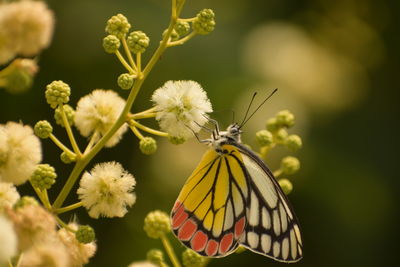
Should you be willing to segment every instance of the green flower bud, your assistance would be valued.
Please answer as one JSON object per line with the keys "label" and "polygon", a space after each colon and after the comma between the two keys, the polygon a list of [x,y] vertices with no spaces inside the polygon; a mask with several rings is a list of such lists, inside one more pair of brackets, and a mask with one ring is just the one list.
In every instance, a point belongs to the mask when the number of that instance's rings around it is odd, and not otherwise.
{"label": "green flower bud", "polygon": [[274,137],[275,137],[275,141],[280,144],[284,144],[288,136],[287,130],[284,128],[279,129],[275,134]]}
{"label": "green flower bud", "polygon": [[182,254],[182,262],[183,266],[188,267],[200,267],[204,266],[206,258],[198,254],[192,250],[190,249],[186,249]]}
{"label": "green flower bud", "polygon": [[169,142],[176,145],[182,144],[187,141],[186,140],[184,137],[183,137],[168,136],[168,138]]}
{"label": "green flower bud", "polygon": [[103,40],[103,47],[106,52],[111,54],[117,52],[120,46],[120,41],[116,36],[112,35],[107,35]]}
{"label": "green flower bud", "polygon": [[119,76],[117,82],[119,87],[125,90],[131,89],[133,85],[134,81],[134,76],[128,73],[124,73],[120,75]]}
{"label": "green flower bud", "polygon": [[293,185],[292,184],[288,179],[284,178],[281,179],[280,178],[278,182],[282,190],[285,194],[286,195],[290,194],[291,193],[293,189]]}
{"label": "green flower bud", "polygon": [[302,140],[298,135],[292,134],[294,135],[289,135],[286,139],[285,144],[287,148],[291,151],[295,152],[296,151],[302,147]]}
{"label": "green flower bud", "polygon": [[267,120],[266,125],[266,129],[271,132],[274,133],[280,129],[281,128],[277,123],[277,122],[276,118],[271,118]]}
{"label": "green flower bud", "polygon": [[158,265],[160,265],[161,262],[164,262],[164,255],[162,251],[158,249],[152,249],[148,251],[147,256],[147,260],[152,263]]}
{"label": "green flower bud", "polygon": [[29,89],[32,85],[34,76],[37,72],[38,68],[36,60],[30,59],[23,59],[17,58],[10,64],[2,70],[2,87],[5,88],[8,92],[17,94],[22,93]]}
{"label": "green flower bud", "polygon": [[[180,37],[178,33],[173,29],[170,36],[171,40],[171,41],[175,41],[179,39]],[[167,30],[164,30],[163,35],[162,33],[163,38],[167,32]]]}
{"label": "green flower bud", "polygon": [[267,130],[261,130],[256,133],[256,139],[258,143],[262,146],[267,146],[273,143],[273,137],[272,133]]}
{"label": "green flower bud", "polygon": [[46,120],[41,120],[36,123],[34,127],[34,133],[40,138],[45,139],[49,137],[53,130],[53,129],[50,123]]}
{"label": "green flower bud", "polygon": [[144,137],[141,141],[140,139],[139,147],[142,153],[146,155],[150,155],[156,152],[157,148],[157,144],[155,139],[151,137]]}
{"label": "green flower bud", "polygon": [[53,82],[47,85],[46,88],[45,94],[47,102],[54,110],[58,105],[68,103],[70,94],[71,94],[71,90],[68,84],[67,84],[62,81],[53,81]]}
{"label": "green flower bud", "polygon": [[[75,110],[69,105],[63,105],[63,109],[67,119],[69,125],[72,126],[74,123]],[[62,126],[63,128],[64,126],[64,124],[62,119],[61,110],[59,106],[56,110],[55,108],[54,118],[57,124]]]}
{"label": "green flower bud", "polygon": [[174,28],[176,32],[179,36],[183,36],[189,33],[190,29],[190,25],[189,23],[184,21],[178,20],[178,21]]}
{"label": "green flower bud", "polygon": [[290,175],[290,174],[294,174],[296,172],[300,169],[300,162],[296,157],[288,156],[286,157],[284,157],[281,162],[281,167],[282,173]]}
{"label": "green flower bud", "polygon": [[145,217],[144,224],[144,230],[150,238],[154,238],[155,239],[159,238],[165,234],[169,233],[171,229],[170,228],[170,222],[168,214],[164,212],[157,210],[152,212],[151,212]]}
{"label": "green flower bud", "polygon": [[76,155],[74,154],[70,154],[72,153],[66,152],[65,151],[61,153],[60,158],[63,163],[68,164],[69,164],[76,161]]}
{"label": "green flower bud", "polygon": [[137,53],[141,53],[145,52],[145,50],[149,45],[150,40],[144,32],[140,31],[135,31],[130,33],[127,39],[127,43],[130,50],[132,52],[135,54]]}
{"label": "green flower bud", "polygon": [[124,15],[120,14],[111,17],[107,22],[107,24],[105,30],[108,34],[113,35],[114,35],[120,39],[124,38],[125,36],[128,32],[131,26],[127,19]]}
{"label": "green flower bud", "polygon": [[214,30],[215,26],[215,16],[214,12],[210,9],[204,9],[198,13],[195,20],[193,22],[193,30],[197,33],[203,35],[209,34],[210,33]]}
{"label": "green flower bud", "polygon": [[51,187],[55,182],[57,175],[54,168],[48,164],[40,164],[36,166],[36,168],[31,177],[30,180],[33,186],[40,189],[41,190],[46,189],[50,189]]}
{"label": "green flower bud", "polygon": [[281,126],[283,126],[289,128],[293,126],[295,121],[295,118],[293,114],[288,110],[283,110],[279,112],[278,112],[276,116],[277,124]]}
{"label": "green flower bud", "polygon": [[78,229],[75,233],[75,236],[77,240],[81,243],[86,244],[90,243],[95,240],[95,234],[94,230],[91,226],[87,225],[80,225]]}
{"label": "green flower bud", "polygon": [[13,207],[15,210],[29,205],[39,205],[38,201],[34,198],[29,196],[23,196],[15,203]]}

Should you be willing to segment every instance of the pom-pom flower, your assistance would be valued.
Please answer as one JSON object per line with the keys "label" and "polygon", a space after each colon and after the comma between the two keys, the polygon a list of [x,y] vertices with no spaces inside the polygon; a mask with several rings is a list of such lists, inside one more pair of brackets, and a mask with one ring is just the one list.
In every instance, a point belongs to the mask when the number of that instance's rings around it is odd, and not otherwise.
{"label": "pom-pom flower", "polygon": [[142,153],[146,155],[150,155],[156,152],[157,148],[157,143],[155,139],[151,137],[144,137],[139,143],[139,147]]}
{"label": "pom-pom flower", "polygon": [[107,35],[103,40],[103,47],[106,52],[111,54],[117,52],[120,46],[120,40],[114,35]]}
{"label": "pom-pom flower", "polygon": [[146,49],[149,45],[150,40],[144,32],[140,31],[135,31],[130,33],[127,39],[127,43],[130,50],[131,51],[136,54],[139,53],[144,53]]}
{"label": "pom-pom flower", "polygon": [[198,254],[194,251],[190,249],[186,249],[182,254],[182,260],[183,266],[188,267],[200,267],[204,266],[206,258]]}
{"label": "pom-pom flower", "polygon": [[168,214],[162,211],[156,210],[152,212],[151,212],[145,217],[144,224],[144,230],[150,238],[152,238],[156,239],[161,237],[169,232],[170,232],[170,222]]}
{"label": "pom-pom flower", "polygon": [[160,88],[155,91],[152,97],[152,100],[157,110],[156,118],[159,122],[161,129],[173,136],[187,139],[193,136],[193,132],[199,132],[201,128],[207,121],[206,114],[212,112],[212,107],[206,93],[198,83],[194,81],[168,81]]}
{"label": "pom-pom flower", "polygon": [[114,35],[120,39],[124,38],[126,34],[129,30],[131,26],[128,20],[125,16],[121,14],[117,14],[117,15],[111,17],[107,22],[106,29],[105,27],[106,32],[110,34],[110,35]]}
{"label": "pom-pom flower", "polygon": [[34,127],[34,133],[39,137],[43,139],[45,139],[49,137],[52,133],[53,129],[51,125],[48,121],[44,120],[37,122]]}
{"label": "pom-pom flower", "polygon": [[[71,106],[67,104],[68,105],[63,105],[63,109],[67,119],[68,123],[70,126],[73,125],[74,121],[75,111]],[[64,127],[64,123],[62,117],[60,106],[56,109],[55,108],[54,117],[54,118],[57,124],[62,126],[63,127]]]}
{"label": "pom-pom flower", "polygon": [[25,126],[21,124],[13,122],[9,122],[5,125],[0,125],[0,181],[4,182],[8,182],[19,185],[27,181],[30,177],[35,169],[36,165],[42,160],[41,145],[39,139],[33,133],[31,126]]}
{"label": "pom-pom flower", "polygon": [[12,3],[0,5],[0,14],[0,64],[5,63],[17,54],[30,57],[35,55],[48,46],[51,40],[54,24],[54,16],[52,11],[48,9],[45,3],[41,1],[16,1]]}
{"label": "pom-pom flower", "polygon": [[17,250],[17,237],[13,228],[13,226],[11,222],[4,217],[5,216],[0,215],[0,266],[6,266],[5,264],[16,254]]}
{"label": "pom-pom flower", "polygon": [[[99,134],[99,138],[107,132],[117,120],[121,113],[125,105],[125,100],[121,98],[118,94],[111,90],[102,90],[98,89],[93,91],[92,93],[81,98],[78,103],[75,114],[75,125],[83,136],[87,137],[95,133]],[[106,144],[106,147],[111,147],[117,144],[127,129],[127,125],[125,123]]]}
{"label": "pom-pom flower", "polygon": [[45,96],[48,104],[54,109],[58,107],[58,105],[68,103],[71,92],[70,86],[62,81],[58,80],[60,81],[54,81],[47,85],[46,87]]}
{"label": "pom-pom flower", "polygon": [[51,187],[55,182],[57,175],[54,168],[48,164],[38,164],[36,168],[31,177],[30,180],[33,186],[40,189],[41,190],[46,189],[50,189]]}
{"label": "pom-pom flower", "polygon": [[0,182],[0,213],[4,208],[8,207],[9,208],[13,206],[20,198],[20,196],[15,187],[13,184],[9,183]]}
{"label": "pom-pom flower", "polygon": [[108,162],[106,163],[98,164],[89,172],[84,173],[80,182],[80,186],[77,192],[84,206],[88,211],[90,216],[97,219],[99,216],[110,217],[123,217],[127,212],[127,206],[130,207],[135,203],[136,197],[132,192],[136,183],[134,177],[123,169],[123,167],[118,162]]}

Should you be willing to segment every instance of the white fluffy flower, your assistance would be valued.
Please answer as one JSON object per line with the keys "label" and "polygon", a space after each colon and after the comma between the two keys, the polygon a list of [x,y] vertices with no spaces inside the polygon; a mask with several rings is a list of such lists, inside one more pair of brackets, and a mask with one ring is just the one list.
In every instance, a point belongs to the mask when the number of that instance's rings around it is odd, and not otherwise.
{"label": "white fluffy flower", "polygon": [[0,266],[4,266],[1,264],[4,264],[12,257],[16,254],[17,250],[17,237],[12,225],[12,223],[3,216],[0,215]]}
{"label": "white fluffy flower", "polygon": [[156,90],[152,96],[152,100],[157,110],[157,114],[156,118],[159,122],[161,129],[173,136],[187,139],[193,136],[193,132],[191,131],[197,132],[201,129],[199,125],[203,125],[207,122],[206,113],[212,112],[212,107],[206,93],[198,83],[194,81],[168,81],[163,86]]}
{"label": "white fluffy flower", "polygon": [[54,16],[52,11],[48,9],[46,4],[41,1],[19,1],[0,5],[0,63],[5,63],[17,54],[20,54],[24,56],[34,56],[49,45],[53,33],[54,23]]}
{"label": "white fluffy flower", "polygon": [[20,197],[20,196],[15,187],[13,184],[9,183],[0,182],[0,211],[1,211],[6,207],[12,207],[17,201]]}
{"label": "white fluffy flower", "polygon": [[94,218],[97,218],[101,215],[105,217],[123,217],[127,212],[127,206],[131,206],[136,202],[136,196],[132,191],[136,183],[134,177],[123,169],[123,167],[118,162],[107,162],[96,165],[89,174],[89,171],[84,173],[80,182],[80,187],[77,192],[85,208],[89,211],[89,215]]}
{"label": "white fluffy flower", "polygon": [[9,122],[4,125],[0,125],[0,182],[10,182],[16,185],[22,184],[28,180],[33,172],[36,166],[42,160],[41,145],[39,140],[33,133],[31,126],[25,126],[21,124],[13,122]]}
{"label": "white fluffy flower", "polygon": [[[75,125],[83,136],[87,137],[96,132],[102,136],[106,133],[117,120],[125,105],[125,100],[120,97],[117,93],[111,90],[105,90],[97,89],[90,94],[83,97],[78,102],[75,115]],[[107,147],[111,147],[117,144],[127,129],[127,125],[125,123],[106,144]]]}
{"label": "white fluffy flower", "polygon": [[[69,231],[64,228],[62,228],[58,231],[58,235],[61,241],[67,249],[67,253],[69,254],[70,264],[72,266],[82,266],[88,263],[90,258],[94,256],[97,247],[95,241],[85,244],[81,243],[76,239],[75,234]],[[78,225],[75,223],[69,223],[68,226],[74,231],[78,230]]]}
{"label": "white fluffy flower", "polygon": [[133,262],[126,267],[155,267],[160,266],[155,264],[154,264],[148,261],[135,261],[137,262]]}

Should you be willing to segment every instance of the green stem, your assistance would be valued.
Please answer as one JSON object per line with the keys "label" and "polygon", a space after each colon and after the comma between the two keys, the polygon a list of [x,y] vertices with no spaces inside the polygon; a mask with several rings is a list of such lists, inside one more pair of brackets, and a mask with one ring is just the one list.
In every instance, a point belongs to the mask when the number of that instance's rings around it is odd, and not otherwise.
{"label": "green stem", "polygon": [[[80,174],[91,160],[104,146],[115,133],[125,122],[138,93],[139,92],[144,81],[167,47],[167,43],[176,24],[177,18],[181,12],[173,13],[177,11],[173,8],[172,14],[169,26],[165,35],[159,46],[147,64],[141,76],[138,75],[128,97],[124,108],[119,117],[112,127],[107,132],[93,147],[90,151],[79,159],[79,157],[70,175],[56,199],[53,205],[54,208],[60,208],[74,185]],[[180,8],[181,9],[185,1],[182,0]],[[173,6],[176,1],[177,0],[173,0]]]}
{"label": "green stem", "polygon": [[179,267],[181,266],[179,262],[178,258],[177,258],[172,246],[171,245],[166,235],[162,235],[161,238],[161,240],[166,251],[174,267]]}
{"label": "green stem", "polygon": [[140,75],[141,71],[141,54],[139,51],[136,55],[137,70],[138,76]]}
{"label": "green stem", "polygon": [[72,229],[63,221],[57,216],[54,216],[59,225],[60,225],[67,230],[73,233],[74,233],[77,232]]}
{"label": "green stem", "polygon": [[118,50],[115,53],[119,60],[122,64],[129,72],[131,74],[135,74],[136,72],[134,70],[127,62]]}
{"label": "green stem", "polygon": [[78,208],[83,206],[83,204],[81,201],[76,203],[65,207],[59,208],[53,211],[57,214],[59,214],[67,212]]}
{"label": "green stem", "polygon": [[192,22],[197,18],[195,17],[191,18],[180,18],[179,21],[186,22]]}
{"label": "green stem", "polygon": [[75,155],[75,153],[68,148],[52,134],[50,134],[49,138],[63,151],[70,154]]}
{"label": "green stem", "polygon": [[136,127],[132,125],[130,125],[130,128],[135,135],[136,136],[137,136],[139,140],[143,140],[144,138],[144,137]]}
{"label": "green stem", "polygon": [[36,194],[39,198],[39,199],[46,208],[47,208],[46,200],[41,190],[37,188],[32,184],[31,180],[29,180],[30,183]]}
{"label": "green stem", "polygon": [[70,140],[72,147],[78,158],[80,158],[82,155],[80,150],[77,144],[71,128],[65,113],[63,105],[61,105],[59,106],[63,122],[65,128],[68,136]]}
{"label": "green stem", "polygon": [[[131,51],[130,51],[125,38],[126,37],[122,38],[122,42],[124,49],[129,61],[132,68],[138,70],[140,69],[136,66],[136,65],[133,59]],[[138,71],[137,71],[138,73],[140,72]]]}
{"label": "green stem", "polygon": [[183,38],[179,40],[173,42],[169,42],[168,45],[168,47],[179,46],[177,45],[182,45],[186,42],[188,41],[196,35],[196,32],[192,31],[194,32],[192,32]]}
{"label": "green stem", "polygon": [[93,146],[95,142],[98,139],[99,135],[98,131],[95,131],[92,135],[88,144],[83,154],[87,154]]}
{"label": "green stem", "polygon": [[130,123],[134,126],[138,128],[151,134],[160,136],[164,137],[168,137],[169,135],[168,133],[156,130],[143,125],[138,122],[134,120],[131,120]]}

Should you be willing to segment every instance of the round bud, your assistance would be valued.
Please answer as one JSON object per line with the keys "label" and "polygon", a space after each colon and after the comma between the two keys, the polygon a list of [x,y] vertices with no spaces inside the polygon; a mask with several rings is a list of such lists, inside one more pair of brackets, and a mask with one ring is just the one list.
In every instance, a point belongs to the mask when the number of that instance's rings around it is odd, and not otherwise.
{"label": "round bud", "polygon": [[176,145],[182,144],[187,141],[186,140],[184,137],[183,137],[168,136],[168,138],[169,142]]}
{"label": "round bud", "polygon": [[266,125],[266,129],[269,131],[274,133],[275,132],[279,130],[280,128],[280,127],[277,123],[277,122],[276,118],[271,118],[267,120]]}
{"label": "round bud", "polygon": [[278,182],[282,190],[285,194],[286,195],[290,194],[293,189],[293,186],[291,182],[287,179],[286,178],[282,178],[281,180],[280,178]]}
{"label": "round bud", "polygon": [[130,33],[127,39],[127,43],[130,50],[132,52],[135,54],[137,53],[141,53],[145,52],[145,49],[149,46],[149,42],[150,40],[144,32],[140,31],[135,31]]}
{"label": "round bud", "polygon": [[183,36],[189,33],[190,29],[190,24],[187,22],[178,20],[174,28],[176,32],[179,36]]}
{"label": "round bud", "polygon": [[146,256],[147,260],[152,263],[158,265],[160,265],[161,262],[164,262],[164,256],[162,251],[158,249],[153,249],[149,250]]}
{"label": "round bud", "polygon": [[70,154],[72,153],[66,152],[65,151],[61,153],[60,158],[63,163],[68,164],[69,164],[76,161],[76,155],[74,154]]}
{"label": "round bud", "polygon": [[157,148],[157,144],[155,139],[151,137],[144,137],[139,143],[139,147],[142,153],[146,155],[150,155],[156,152]]}
{"label": "round bud", "polygon": [[52,133],[53,129],[50,123],[46,120],[42,120],[37,122],[34,127],[34,133],[40,138],[45,139],[49,137]]}
{"label": "round bud", "polygon": [[47,103],[54,109],[59,105],[62,104],[68,103],[70,94],[71,94],[71,90],[68,84],[64,83],[65,82],[58,80],[60,81],[54,81],[46,86],[45,96],[46,96]]}
{"label": "round bud", "polygon": [[262,146],[266,146],[271,145],[273,141],[273,137],[272,133],[267,130],[261,130],[256,133],[256,139],[258,143]]}
{"label": "round bud", "polygon": [[277,131],[276,131],[274,136],[275,138],[276,143],[280,144],[284,144],[286,140],[286,139],[288,136],[287,130],[285,128],[281,128]]}
{"label": "round bud", "polygon": [[182,262],[183,266],[188,267],[200,267],[204,266],[205,260],[206,258],[198,254],[192,250],[190,249],[186,249],[182,254]]}
{"label": "round bud", "polygon": [[51,187],[55,182],[57,175],[54,168],[48,164],[39,164],[34,171],[30,179],[31,182],[33,186],[42,190],[46,189],[50,189]]}
{"label": "round bud", "polygon": [[295,152],[296,151],[302,147],[302,140],[298,135],[292,134],[294,135],[289,135],[286,139],[285,144],[287,148],[291,151]]}
{"label": "round bud", "polygon": [[170,222],[168,214],[164,212],[157,210],[152,212],[151,212],[145,217],[144,224],[144,230],[150,238],[152,238],[156,239],[170,232]]}
{"label": "round bud", "polygon": [[[74,123],[75,110],[69,105],[67,104],[68,105],[63,105],[63,109],[67,119],[69,125],[72,126]],[[61,113],[61,108],[59,107],[55,109],[54,118],[57,124],[63,127],[64,127],[64,125]]]}
{"label": "round bud", "polygon": [[[173,29],[170,36],[171,40],[171,41],[175,41],[179,39],[180,37],[178,33]],[[162,33],[163,38],[167,32],[167,30],[164,30],[163,35]]]}
{"label": "round bud", "polygon": [[128,73],[124,73],[120,75],[119,76],[117,82],[119,87],[125,90],[131,89],[133,85],[134,81],[134,76]]}
{"label": "round bud", "polygon": [[125,36],[128,32],[131,26],[127,19],[124,15],[120,14],[111,17],[107,22],[107,24],[105,30],[108,34],[113,35],[114,35],[120,39],[124,38]]}
{"label": "round bud", "polygon": [[204,9],[198,13],[195,20],[193,22],[193,30],[197,33],[203,35],[209,34],[210,33],[214,30],[215,26],[215,16],[214,12],[210,9]]}
{"label": "round bud", "polygon": [[296,172],[300,169],[300,162],[296,157],[288,156],[286,157],[284,157],[281,162],[281,167],[282,173],[290,175],[290,174],[294,174]]}
{"label": "round bud", "polygon": [[120,46],[120,41],[116,36],[112,35],[107,35],[103,40],[103,47],[106,52],[111,54],[117,52]]}
{"label": "round bud", "polygon": [[295,118],[293,114],[288,110],[283,110],[279,112],[276,115],[277,124],[281,126],[289,128],[293,126],[295,121]]}
{"label": "round bud", "polygon": [[39,205],[38,201],[34,198],[29,196],[23,196],[14,204],[13,208],[16,209],[24,207],[30,205]]}
{"label": "round bud", "polygon": [[90,243],[95,240],[95,234],[94,230],[91,226],[87,225],[80,225],[78,229],[75,233],[75,236],[77,240],[81,243],[86,244]]}

